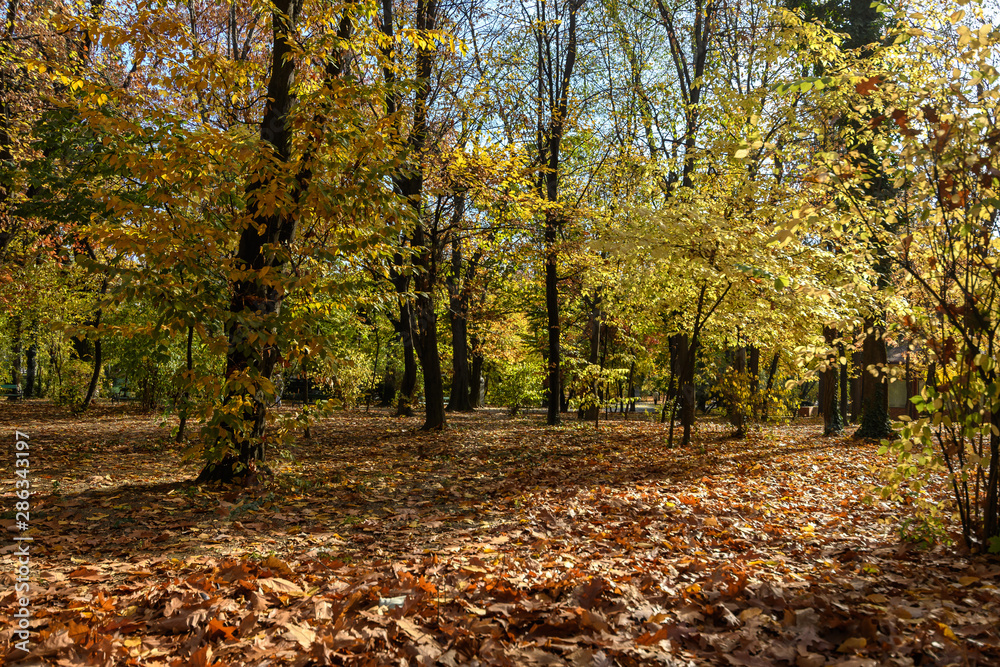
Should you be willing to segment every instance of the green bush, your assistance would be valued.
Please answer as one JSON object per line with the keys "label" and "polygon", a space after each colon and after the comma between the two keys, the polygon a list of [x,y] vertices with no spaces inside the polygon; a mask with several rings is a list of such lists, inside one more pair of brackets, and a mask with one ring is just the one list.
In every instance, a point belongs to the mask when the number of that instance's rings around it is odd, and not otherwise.
{"label": "green bush", "polygon": [[544,370],[540,362],[532,360],[523,360],[504,363],[497,369],[497,380],[490,388],[490,401],[508,408],[511,415],[516,415],[523,408],[530,405],[536,405],[545,397],[541,386],[544,379]]}
{"label": "green bush", "polygon": [[794,414],[796,402],[794,391],[787,389],[780,384],[768,391],[760,386],[759,377],[730,368],[724,373],[717,386],[729,421],[736,431],[737,436],[743,436],[750,427],[766,422],[780,422],[786,420],[790,414]]}
{"label": "green bush", "polygon": [[64,366],[61,373],[61,381],[56,399],[57,403],[61,405],[78,405],[85,398],[93,372],[92,364],[75,359],[67,362]]}

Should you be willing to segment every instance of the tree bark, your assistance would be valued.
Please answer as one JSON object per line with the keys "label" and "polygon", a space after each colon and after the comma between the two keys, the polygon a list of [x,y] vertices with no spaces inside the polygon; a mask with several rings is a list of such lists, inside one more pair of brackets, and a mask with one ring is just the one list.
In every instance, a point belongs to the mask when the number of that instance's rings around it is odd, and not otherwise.
{"label": "tree bark", "polygon": [[436,262],[433,251],[436,244],[432,239],[425,239],[423,225],[419,222],[415,228],[414,245],[423,249],[418,252],[417,265],[421,270],[415,279],[417,290],[415,302],[415,313],[417,324],[416,352],[423,370],[425,410],[425,421],[421,430],[440,430],[446,427],[442,372],[438,348],[437,319],[433,295],[433,289],[436,282]]}
{"label": "tree bark", "polygon": [[[592,366],[598,364],[602,329],[601,297],[598,292],[590,303],[591,307],[589,317],[590,344],[588,362]],[[598,381],[595,377],[591,390],[593,394],[593,404],[584,411],[581,418],[587,421],[597,421],[599,409],[598,400]]]}
{"label": "tree bark", "polygon": [[[877,325],[872,317],[865,320],[866,334],[862,350],[862,398],[861,425],[853,436],[858,439],[871,439],[878,440],[889,437],[892,433],[891,423],[888,411],[888,396],[885,380],[881,373],[887,361],[887,350],[882,327]],[[874,376],[868,369],[874,366],[879,374]]]}
{"label": "tree bark", "polygon": [[[103,362],[102,347],[102,340],[98,338],[94,341],[93,352],[93,370],[86,394],[79,407],[80,411],[85,410],[91,405],[96,393]],[[98,314],[97,320],[97,324],[100,325],[100,314]]]}
{"label": "tree bark", "polygon": [[[850,386],[848,368],[848,364],[845,363],[840,366],[840,377],[839,381],[840,395],[840,414],[842,422],[846,424],[847,420],[849,399],[849,392]],[[838,348],[838,355],[846,359],[846,350],[845,346],[842,342]]]}
{"label": "tree bark", "polygon": [[37,344],[33,342],[29,345],[26,354],[25,385],[23,391],[24,398],[33,398],[36,394],[35,387],[38,375],[37,372]]}
{"label": "tree bark", "polygon": [[470,383],[470,406],[473,408],[479,408],[483,406],[482,383],[483,357],[479,350],[479,340],[474,334],[470,339],[472,351],[472,361]]}
{"label": "tree bark", "polygon": [[468,304],[465,295],[465,286],[461,282],[462,262],[461,241],[457,238],[453,241],[452,260],[452,273],[448,280],[449,300],[449,310],[452,338],[452,357],[453,379],[447,410],[465,412],[472,410],[470,390],[471,384],[468,348]]}
{"label": "tree bark", "polygon": [[752,379],[753,384],[753,388],[756,392],[759,388],[760,362],[760,348],[749,344],[746,348],[747,368],[748,373]]}
{"label": "tree bark", "polygon": [[413,401],[417,380],[417,365],[414,346],[412,308],[409,300],[403,300],[400,304],[399,318],[393,321],[394,328],[403,346],[403,375],[400,383],[396,413],[396,417],[413,415]]}
{"label": "tree bark", "polygon": [[11,383],[18,386],[21,385],[22,355],[22,320],[20,316],[13,317],[13,334],[11,346]]}
{"label": "tree bark", "polygon": [[[482,253],[481,249],[477,250],[469,260],[465,262],[461,239],[457,234],[452,243],[452,270],[447,282],[449,294],[449,311],[451,323],[453,355],[453,380],[448,411],[472,411],[479,399],[474,401],[472,395],[473,381],[469,358],[468,318],[472,293],[472,281],[475,276]],[[456,196],[453,227],[458,228],[464,215],[465,207],[465,196]],[[478,395],[478,377],[475,386]]]}
{"label": "tree bark", "polygon": [[764,395],[763,414],[763,421],[767,422],[769,418],[770,397],[777,368],[780,357],[780,350],[776,350],[773,356],[769,366]]}
{"label": "tree bark", "polygon": [[[83,411],[89,408],[96,394],[103,361],[102,340],[99,333],[93,344],[93,371],[86,394],[78,409]],[[109,280],[106,276],[102,281],[99,294],[101,299],[106,295],[109,285]],[[103,309],[99,308],[95,311],[94,324],[95,329],[99,328],[103,315]],[[86,243],[87,252],[92,261],[97,262],[97,256],[90,244]]]}
{"label": "tree bark", "polygon": [[557,265],[557,253],[555,246],[557,227],[554,222],[549,222],[550,214],[546,221],[545,240],[547,248],[545,272],[546,306],[548,338],[548,380],[547,425],[556,425],[560,424],[561,359]]}
{"label": "tree bark", "polygon": [[[566,131],[569,114],[569,91],[577,57],[577,13],[586,0],[567,0],[562,7],[568,15],[568,20],[561,15],[554,23],[546,12],[547,7],[554,7],[557,14],[559,5],[540,3],[538,21],[534,28],[536,41],[536,107],[537,123],[536,146],[539,175],[537,181],[538,194],[545,201],[555,206],[559,201],[559,184],[561,169],[561,145]],[[559,250],[557,243],[565,221],[563,212],[554,208],[545,211],[544,230],[545,256],[545,284],[548,349],[547,357],[548,381],[547,423],[554,426],[560,423],[562,388],[558,278],[557,274]],[[553,50],[565,54],[561,63],[552,63]],[[554,26],[556,33],[554,37],[548,30]],[[565,43],[565,50],[559,49]]]}
{"label": "tree bark", "polygon": [[[839,410],[838,387],[839,370],[835,359],[836,351],[828,360],[828,368],[823,374],[823,382],[825,389],[822,399],[822,409],[824,417],[824,435],[829,436],[840,434],[843,430],[843,424]],[[824,326],[824,337],[828,345],[833,345],[833,341],[837,338],[837,331],[830,327]]]}
{"label": "tree bark", "polygon": [[[271,335],[285,295],[259,279],[260,272],[266,267],[278,274],[288,259],[278,248],[287,248],[294,239],[298,218],[293,206],[274,207],[272,211],[262,205],[262,196],[273,187],[278,187],[291,156],[292,130],[289,116],[294,102],[293,90],[296,66],[295,47],[296,24],[302,0],[275,0],[272,16],[272,48],[266,107],[260,126],[260,136],[263,152],[258,178],[247,185],[246,192],[249,222],[241,233],[235,258],[236,267],[244,277],[234,280],[229,309],[230,317],[227,329],[226,379],[231,380],[246,374],[254,385],[270,378],[278,355],[276,345],[259,342]],[[241,480],[245,485],[259,481],[254,472],[265,459],[264,434],[267,400],[261,388],[250,390],[244,384],[228,390],[224,402],[250,398],[240,410],[242,423],[251,425],[249,429],[220,425],[216,435],[225,439],[220,458],[207,464],[198,477],[199,482]],[[300,192],[305,186],[300,175],[298,186]]]}
{"label": "tree bark", "polygon": [[[181,397],[181,406],[178,429],[175,439],[177,443],[183,442],[184,435],[188,416],[190,395],[186,387]],[[190,382],[192,378],[193,364],[193,343],[194,327],[189,324],[186,345],[186,369],[188,376],[185,382]]]}
{"label": "tree bark", "polygon": [[684,428],[680,447],[686,447],[690,445],[693,426],[695,422],[696,396],[694,381],[697,355],[700,344],[697,337],[685,337],[686,347],[685,354],[682,360],[679,389],[681,426]]}

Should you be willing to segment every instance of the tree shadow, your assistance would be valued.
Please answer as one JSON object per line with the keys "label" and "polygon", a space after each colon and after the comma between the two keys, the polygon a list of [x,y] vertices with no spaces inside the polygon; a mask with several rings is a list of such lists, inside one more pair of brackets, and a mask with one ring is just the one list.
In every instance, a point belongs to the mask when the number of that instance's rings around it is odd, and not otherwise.
{"label": "tree shadow", "polygon": [[[737,441],[715,439],[719,426],[706,421],[691,449],[666,449],[666,428],[640,420],[621,420],[595,432],[591,424],[572,421],[559,428],[547,427],[539,415],[512,417],[492,412],[449,415],[450,429],[440,433],[420,432],[421,418],[396,418],[387,411],[345,412],[314,425],[310,442],[300,438],[289,450],[290,459],[275,461],[277,477],[274,487],[255,491],[194,485],[197,464],[179,465],[177,449],[135,453],[134,442],[82,446],[106,417],[135,414],[114,409],[77,417],[77,428],[70,434],[56,427],[59,438],[48,446],[62,467],[49,466],[52,482],[74,479],[76,486],[64,482],[60,493],[38,493],[34,499],[33,516],[37,544],[53,555],[73,553],[93,560],[191,556],[267,540],[338,534],[339,549],[371,550],[379,538],[396,540],[395,530],[408,527],[415,545],[433,541],[448,522],[504,521],[522,510],[526,498],[543,494],[565,499],[605,489],[655,485],[671,491],[721,472],[736,472],[749,478],[770,473],[766,465],[774,459],[839,447],[813,434],[814,426],[797,429],[795,442],[760,438]],[[117,427],[128,434],[152,437],[149,424],[126,420]],[[57,410],[47,428],[67,417]],[[31,406],[40,421],[47,415]]]}

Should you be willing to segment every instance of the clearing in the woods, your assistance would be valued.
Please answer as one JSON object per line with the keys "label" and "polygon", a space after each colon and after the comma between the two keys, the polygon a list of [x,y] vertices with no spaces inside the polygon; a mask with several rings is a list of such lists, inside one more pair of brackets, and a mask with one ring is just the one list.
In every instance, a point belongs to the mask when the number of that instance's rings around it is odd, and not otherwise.
{"label": "clearing in the woods", "polygon": [[[101,406],[82,417],[41,402],[2,405],[0,427],[30,434],[34,483],[31,518],[31,654],[16,649],[11,615],[15,607],[14,512],[5,512],[2,617],[5,664],[106,665],[798,665],[1000,665],[998,562],[995,557],[954,554],[957,547],[924,549],[900,541],[897,531],[907,512],[898,505],[862,500],[880,462],[875,445],[821,436],[822,424],[811,420],[733,440],[724,425],[700,421],[694,448],[666,449],[664,427],[643,418],[548,428],[537,415],[514,419],[494,411],[454,417],[444,434],[419,433],[420,419],[398,419],[381,412],[348,412],[320,423],[275,465],[276,479],[255,494],[192,485],[200,464],[184,462],[156,418],[124,406]],[[8,486],[4,509],[14,505]]]}

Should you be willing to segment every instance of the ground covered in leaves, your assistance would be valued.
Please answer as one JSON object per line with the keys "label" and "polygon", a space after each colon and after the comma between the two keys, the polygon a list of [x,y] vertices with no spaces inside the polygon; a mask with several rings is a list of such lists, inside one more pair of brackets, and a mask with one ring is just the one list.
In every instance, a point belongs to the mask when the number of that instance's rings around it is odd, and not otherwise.
{"label": "ground covered in leaves", "polygon": [[[31,618],[30,654],[15,647],[16,529],[12,483],[4,487],[0,633],[5,664],[30,665],[719,665],[1000,665],[1000,561],[952,546],[923,550],[900,542],[896,530],[906,508],[861,502],[865,485],[875,482],[876,446],[822,437],[815,421],[762,432],[744,440],[729,439],[722,424],[702,423],[692,449],[666,449],[664,427],[641,419],[547,428],[536,418],[512,419],[495,411],[453,417],[445,434],[420,434],[418,419],[397,419],[379,411],[343,413],[314,427],[311,442],[300,438],[270,486],[252,494],[192,485],[198,465],[183,462],[156,418],[124,405],[100,407],[81,417],[42,402],[0,404],[0,424],[13,444],[15,427],[31,436]],[[12,480],[13,446],[8,446],[0,469]]]}

